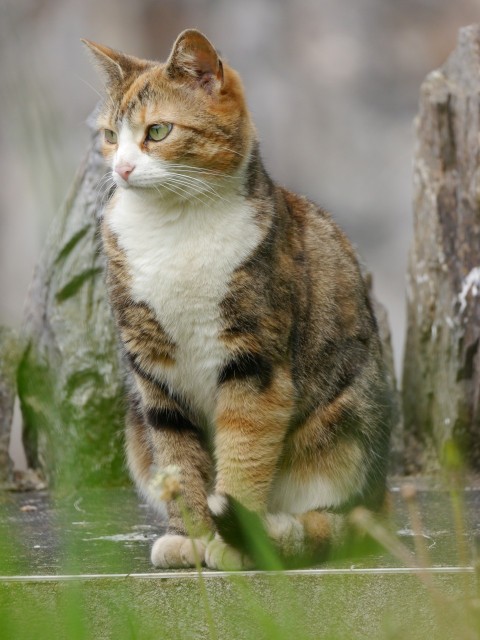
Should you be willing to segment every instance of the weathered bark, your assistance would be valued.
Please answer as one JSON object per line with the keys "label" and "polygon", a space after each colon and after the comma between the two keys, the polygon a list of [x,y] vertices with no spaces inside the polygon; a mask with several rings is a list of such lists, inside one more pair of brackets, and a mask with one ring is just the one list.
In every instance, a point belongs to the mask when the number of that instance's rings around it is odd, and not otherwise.
{"label": "weathered bark", "polygon": [[480,470],[480,129],[480,25],[461,29],[457,47],[442,68],[431,73],[422,85],[419,114],[416,121],[417,143],[414,170],[414,241],[410,255],[408,273],[408,320],[403,382],[404,411],[407,461],[410,470],[431,470],[441,462],[445,452],[445,444],[452,443],[463,451],[465,463],[472,469]]}
{"label": "weathered bark", "polygon": [[16,372],[20,355],[19,338],[13,330],[0,326],[0,486],[11,483],[13,479],[12,473],[13,469],[13,465],[9,455],[9,449],[11,428],[13,415],[14,403],[16,395]]}
{"label": "weathered bark", "polygon": [[62,484],[110,484],[125,480],[122,439],[123,405],[122,376],[115,331],[107,301],[104,280],[104,261],[99,244],[97,215],[101,207],[102,192],[101,179],[106,174],[95,136],[91,148],[79,172],[70,196],[62,210],[54,221],[30,290],[24,329],[26,348],[18,373],[18,388],[24,420],[24,441],[29,465],[43,470],[49,481],[61,480]]}

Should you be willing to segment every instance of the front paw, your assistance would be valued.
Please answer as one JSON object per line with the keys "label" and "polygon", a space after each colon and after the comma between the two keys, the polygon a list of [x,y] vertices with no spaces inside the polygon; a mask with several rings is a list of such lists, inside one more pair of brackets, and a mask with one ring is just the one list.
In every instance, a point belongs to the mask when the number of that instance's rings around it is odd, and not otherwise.
{"label": "front paw", "polygon": [[154,566],[160,568],[175,568],[194,567],[205,562],[206,541],[198,538],[190,538],[185,536],[179,535],[166,534],[155,541],[151,551],[151,561]]}
{"label": "front paw", "polygon": [[247,570],[253,568],[253,564],[249,557],[227,544],[216,534],[215,538],[208,543],[205,552],[205,563],[208,568],[213,569],[227,571],[232,571]]}

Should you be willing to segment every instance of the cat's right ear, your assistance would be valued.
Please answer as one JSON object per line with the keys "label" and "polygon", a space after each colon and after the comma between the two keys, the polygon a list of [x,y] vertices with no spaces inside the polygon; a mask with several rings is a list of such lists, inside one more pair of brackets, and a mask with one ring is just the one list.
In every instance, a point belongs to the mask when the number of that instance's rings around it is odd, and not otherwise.
{"label": "cat's right ear", "polygon": [[86,39],[81,39],[92,55],[95,63],[102,73],[106,81],[107,88],[114,88],[122,85],[130,74],[135,71],[143,70],[146,67],[145,62],[132,56],[127,55],[100,44],[95,43]]}
{"label": "cat's right ear", "polygon": [[214,47],[204,35],[195,29],[187,29],[180,34],[174,44],[166,65],[166,73],[171,78],[179,77],[195,85],[203,87],[209,94],[220,89],[223,83],[223,65]]}

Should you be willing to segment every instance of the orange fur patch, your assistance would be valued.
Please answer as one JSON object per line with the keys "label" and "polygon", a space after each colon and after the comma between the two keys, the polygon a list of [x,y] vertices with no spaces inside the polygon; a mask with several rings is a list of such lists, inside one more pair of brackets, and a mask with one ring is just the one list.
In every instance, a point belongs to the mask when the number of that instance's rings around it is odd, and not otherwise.
{"label": "orange fur patch", "polygon": [[250,509],[261,510],[265,507],[270,487],[282,448],[287,428],[291,417],[294,397],[291,377],[287,371],[278,368],[272,382],[266,390],[258,391],[243,382],[231,382],[223,387],[219,397],[216,420],[215,444],[217,459],[217,477],[216,492],[232,494]]}

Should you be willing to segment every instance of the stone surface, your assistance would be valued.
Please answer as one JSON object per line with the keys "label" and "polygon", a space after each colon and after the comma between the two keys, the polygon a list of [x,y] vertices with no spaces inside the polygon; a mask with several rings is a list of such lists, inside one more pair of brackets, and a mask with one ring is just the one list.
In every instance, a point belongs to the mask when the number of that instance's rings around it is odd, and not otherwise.
{"label": "stone surface", "polygon": [[[319,638],[350,639],[429,638],[462,640],[475,637],[480,621],[474,605],[479,582],[472,566],[472,545],[480,532],[480,486],[478,482],[452,498],[446,487],[417,482],[417,499],[413,506],[422,521],[421,536],[427,550],[427,570],[421,573],[400,563],[398,558],[385,552],[332,560],[318,568],[274,574],[266,572],[232,573],[204,571],[201,578],[196,571],[155,571],[148,561],[148,551],[153,537],[163,531],[164,519],[154,517],[130,489],[88,490],[57,497],[45,492],[27,493],[0,493],[0,613],[4,640],[63,638],[96,639],[150,638],[199,639],[205,638],[298,640]],[[398,483],[394,485],[394,527],[407,549],[415,550],[411,517]],[[454,504],[463,505],[461,526],[454,524]],[[466,567],[459,567],[459,555],[465,555]]]}
{"label": "stone surface", "polygon": [[446,448],[452,444],[461,451],[465,462],[472,469],[480,469],[480,155],[480,25],[465,28],[460,31],[457,47],[442,68],[431,73],[422,85],[419,114],[416,121],[417,141],[414,169],[414,221],[415,235],[409,261],[407,293],[408,297],[408,321],[403,380],[404,414],[408,470],[433,470],[445,456]]}
{"label": "stone surface", "polygon": [[[0,575],[22,575],[39,576],[105,574],[156,573],[149,560],[149,548],[155,538],[166,530],[166,517],[155,515],[135,494],[131,488],[77,490],[67,495],[54,496],[46,491],[16,492],[0,492]],[[465,553],[470,563],[473,556],[473,547],[480,532],[480,487],[479,483],[459,495],[457,502],[444,487],[433,487],[428,483],[423,487],[419,485],[415,508],[420,515],[422,537],[428,549],[429,567],[451,567],[460,564],[458,538],[465,539]],[[399,568],[399,559],[380,548],[364,555],[352,554],[330,560],[316,568],[347,569],[354,567],[358,569]],[[407,547],[413,551],[415,538],[408,506],[401,494],[400,486],[393,485],[393,527]],[[453,513],[458,504],[462,515],[462,531],[458,532]]]}
{"label": "stone surface", "polygon": [[19,338],[15,331],[0,325],[0,485],[10,483],[13,478],[12,474],[13,466],[9,456],[9,449],[11,428],[13,416],[14,403],[16,395],[16,373],[21,351]]}
{"label": "stone surface", "polygon": [[[55,495],[46,491],[28,492],[0,492],[0,538],[5,545],[0,551],[0,576],[12,575],[49,576],[72,574],[80,575],[93,574],[163,574],[154,569],[149,560],[149,550],[153,540],[166,530],[166,517],[155,515],[130,488],[92,489],[88,488],[63,495]],[[458,538],[465,541],[465,552],[468,562],[472,561],[473,547],[480,533],[480,485],[478,481],[456,499],[444,485],[421,484],[417,481],[418,490],[414,508],[420,514],[422,535],[428,549],[429,567],[450,567],[460,565]],[[330,560],[318,567],[333,569],[358,569],[399,568],[399,559],[382,549],[375,549],[368,554],[350,553]],[[408,505],[402,497],[400,483],[395,483],[392,490],[393,504],[392,522],[393,528],[407,547],[414,551],[414,530]],[[458,505],[462,516],[462,530],[458,530],[453,514]]]}
{"label": "stone surface", "polygon": [[29,465],[43,470],[49,481],[68,486],[100,483],[104,484],[124,482],[122,425],[123,421],[122,376],[114,327],[107,301],[103,275],[104,263],[99,244],[97,217],[108,189],[103,162],[94,136],[91,148],[79,172],[67,202],[54,221],[30,290],[24,329],[26,347],[19,371],[19,393],[24,420],[24,440]]}

